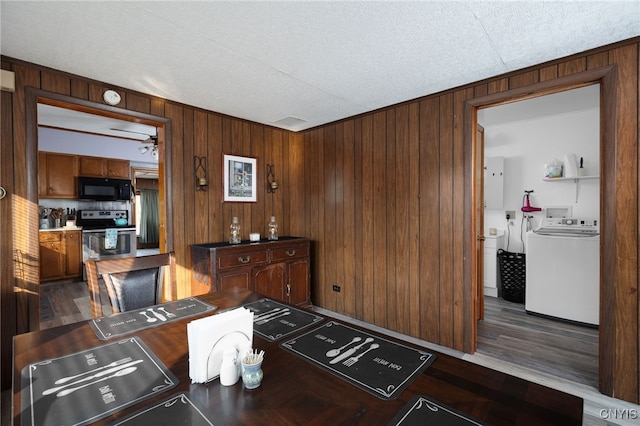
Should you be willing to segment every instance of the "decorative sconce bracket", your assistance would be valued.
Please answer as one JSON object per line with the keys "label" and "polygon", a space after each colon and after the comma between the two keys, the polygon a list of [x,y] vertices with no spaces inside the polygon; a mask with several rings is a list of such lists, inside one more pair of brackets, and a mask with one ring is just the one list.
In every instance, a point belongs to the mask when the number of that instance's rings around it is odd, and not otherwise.
{"label": "decorative sconce bracket", "polygon": [[206,176],[207,170],[206,171],[207,164],[207,160],[205,156],[200,157],[198,156],[194,156],[194,172],[196,188],[196,191],[206,191],[207,186],[208,184]]}
{"label": "decorative sconce bracket", "polygon": [[267,164],[267,192],[271,193],[275,193],[275,192],[278,188],[278,184],[276,180],[274,166],[273,164]]}

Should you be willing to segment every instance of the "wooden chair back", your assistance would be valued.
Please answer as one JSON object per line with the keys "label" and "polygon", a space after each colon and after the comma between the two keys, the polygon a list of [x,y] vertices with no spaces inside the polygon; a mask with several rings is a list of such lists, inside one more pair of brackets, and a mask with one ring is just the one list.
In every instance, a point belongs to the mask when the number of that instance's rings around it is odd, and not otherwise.
{"label": "wooden chair back", "polygon": [[[89,260],[85,263],[87,278],[91,301],[92,315],[95,318],[103,316],[103,312],[100,292],[99,279],[103,279],[110,301],[113,313],[136,309],[161,303],[167,300],[173,300],[177,293],[175,258],[174,252],[153,255],[96,260]],[[164,282],[169,283],[169,295],[165,298]]]}

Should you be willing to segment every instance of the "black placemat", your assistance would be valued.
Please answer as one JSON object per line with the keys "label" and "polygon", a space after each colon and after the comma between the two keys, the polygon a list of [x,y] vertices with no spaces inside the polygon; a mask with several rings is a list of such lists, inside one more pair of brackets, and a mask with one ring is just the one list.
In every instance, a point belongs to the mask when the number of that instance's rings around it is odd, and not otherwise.
{"label": "black placemat", "polygon": [[[282,348],[292,352],[367,391],[385,400],[394,399],[420,374],[435,360],[435,355],[430,353],[411,348],[336,322],[330,321],[324,325],[281,344]],[[349,359],[360,356],[353,364],[349,365]],[[335,356],[330,351],[339,351]]]}
{"label": "black placemat", "polygon": [[271,341],[275,341],[324,320],[323,317],[289,306],[267,298],[259,300],[242,306],[254,312],[254,321],[253,326],[254,332],[266,339]]}
{"label": "black placemat", "polygon": [[166,323],[201,314],[210,311],[215,311],[217,307],[206,303],[196,298],[187,298],[173,301],[147,308],[138,309],[93,319],[89,322],[99,339],[104,340],[115,338],[137,331],[147,328],[161,325]]}
{"label": "black placemat", "polygon": [[451,426],[467,426],[471,425],[488,426],[488,424],[480,421],[459,411],[425,396],[418,395],[406,404],[403,408],[391,421],[387,426],[419,426],[428,425]]}
{"label": "black placemat", "polygon": [[21,372],[21,387],[22,425],[44,426],[49,425],[85,425],[96,421],[124,408],[176,386],[179,381],[144,343],[137,337],[130,338],[57,358],[48,359],[26,366]]}
{"label": "black placemat", "polygon": [[192,401],[184,393],[180,393],[169,398],[155,405],[142,409],[131,415],[117,421],[109,424],[111,426],[116,426],[123,425],[127,426],[172,425],[207,426],[215,426]]}

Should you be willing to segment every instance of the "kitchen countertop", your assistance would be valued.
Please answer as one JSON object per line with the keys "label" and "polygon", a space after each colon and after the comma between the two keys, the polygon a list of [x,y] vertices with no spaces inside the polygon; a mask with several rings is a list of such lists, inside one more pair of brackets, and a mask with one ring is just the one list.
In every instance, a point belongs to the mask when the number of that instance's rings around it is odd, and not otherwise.
{"label": "kitchen countertop", "polygon": [[40,232],[61,231],[69,231],[82,230],[82,227],[78,226],[68,227],[64,226],[66,227],[53,228],[43,229],[39,229]]}

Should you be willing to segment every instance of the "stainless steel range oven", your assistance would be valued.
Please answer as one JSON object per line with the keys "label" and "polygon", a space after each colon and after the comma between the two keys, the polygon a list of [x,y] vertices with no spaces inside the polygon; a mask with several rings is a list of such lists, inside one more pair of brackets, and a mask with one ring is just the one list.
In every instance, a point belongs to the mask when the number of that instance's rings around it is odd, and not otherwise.
{"label": "stainless steel range oven", "polygon": [[[136,228],[129,223],[127,210],[106,210],[102,211],[94,210],[85,210],[78,213],[77,225],[82,227],[83,255],[83,263],[90,259],[97,260],[107,258],[135,256],[137,248],[136,243]],[[118,226],[117,223],[123,223]]]}

